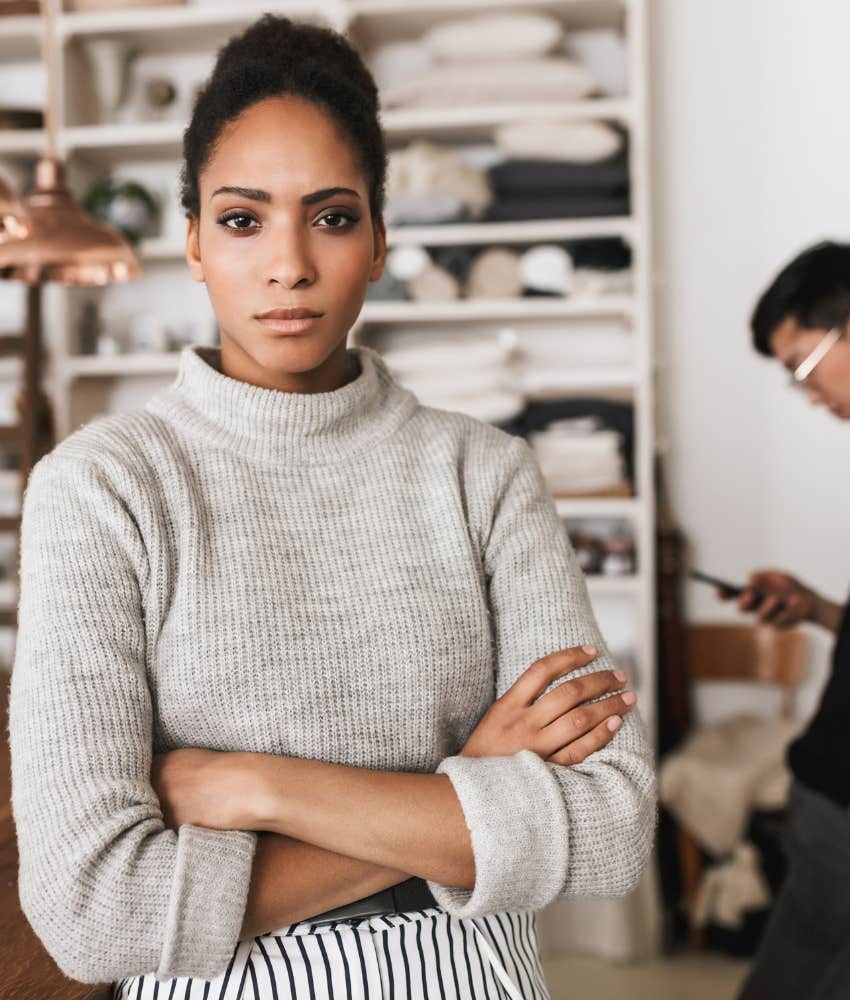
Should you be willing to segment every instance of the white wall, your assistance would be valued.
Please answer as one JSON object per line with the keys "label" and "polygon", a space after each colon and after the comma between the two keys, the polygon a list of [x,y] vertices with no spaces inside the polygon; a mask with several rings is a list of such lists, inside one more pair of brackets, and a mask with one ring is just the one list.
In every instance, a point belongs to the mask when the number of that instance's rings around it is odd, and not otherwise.
{"label": "white wall", "polygon": [[[738,581],[762,565],[789,569],[836,600],[850,590],[850,426],[814,408],[787,388],[780,366],[757,355],[749,344],[748,318],[756,297],[780,266],[804,246],[823,238],[850,240],[850,3],[833,0],[651,0],[656,259],[659,283],[656,308],[658,349],[664,366],[659,381],[660,419],[670,441],[669,477],[675,511],[692,544],[693,563],[706,571]],[[813,708],[827,663],[828,636],[812,627],[812,672],[799,706],[804,715]],[[716,601],[710,588],[688,585],[688,614],[693,619],[723,618],[736,613]]]}

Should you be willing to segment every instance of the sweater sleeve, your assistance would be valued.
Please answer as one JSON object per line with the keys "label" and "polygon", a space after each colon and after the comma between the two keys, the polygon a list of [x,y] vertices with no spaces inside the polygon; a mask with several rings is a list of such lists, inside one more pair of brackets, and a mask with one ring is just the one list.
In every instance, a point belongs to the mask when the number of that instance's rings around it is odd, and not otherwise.
{"label": "sweater sleeve", "polygon": [[150,781],[152,750],[152,696],[146,680],[142,585],[148,567],[145,547],[134,518],[104,472],[91,461],[52,452],[38,462],[29,476],[22,509],[19,620],[9,702],[9,733],[12,763],[12,804],[19,849],[19,897],[24,914],[63,973],[81,982],[103,982],[152,971],[160,978],[187,976],[211,979],[223,972],[236,946],[245,909],[257,836],[254,832],[213,830],[184,823],[176,833],[165,826],[159,801]]}
{"label": "sweater sleeve", "polygon": [[[474,758],[448,756],[435,770],[448,775],[459,799],[471,837],[476,873],[473,889],[428,883],[440,906],[459,917],[471,917],[504,910],[541,909],[555,899],[576,896],[616,897],[627,893],[637,885],[651,849],[655,825],[655,783],[653,762],[636,709],[631,711],[610,743],[577,766],[549,763],[529,749],[511,755]],[[551,683],[547,692],[570,677],[614,666],[590,606],[586,583],[555,507],[548,495],[534,453],[522,438],[514,438],[508,447],[508,461],[483,551],[496,661],[495,695],[499,698],[532,662],[558,649],[592,643],[600,651],[593,663]]]}

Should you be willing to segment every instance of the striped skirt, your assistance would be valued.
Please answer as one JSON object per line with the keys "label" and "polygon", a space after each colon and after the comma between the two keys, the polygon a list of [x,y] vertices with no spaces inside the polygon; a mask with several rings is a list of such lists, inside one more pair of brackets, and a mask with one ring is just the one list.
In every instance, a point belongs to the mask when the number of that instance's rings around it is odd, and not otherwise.
{"label": "striped skirt", "polygon": [[348,1000],[530,1000],[551,1000],[538,953],[535,912],[527,910],[498,913],[476,918],[458,918],[435,906],[419,910],[319,924],[304,920],[239,943],[225,972],[212,981],[185,977],[158,981],[152,973],[131,977],[113,984],[113,1000]]}

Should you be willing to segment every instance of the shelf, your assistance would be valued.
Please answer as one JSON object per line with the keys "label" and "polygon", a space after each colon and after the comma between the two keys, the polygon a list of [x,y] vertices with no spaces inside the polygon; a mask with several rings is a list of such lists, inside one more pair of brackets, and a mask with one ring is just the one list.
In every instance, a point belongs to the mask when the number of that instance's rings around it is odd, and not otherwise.
{"label": "shelf", "polygon": [[580,498],[553,498],[557,512],[561,518],[576,518],[599,517],[606,518],[623,517],[636,519],[641,516],[644,506],[640,498],[584,497]]}
{"label": "shelf", "polygon": [[41,154],[46,144],[46,136],[44,131],[40,129],[5,129],[0,131],[0,156],[18,156],[35,157]]}
{"label": "shelf", "polygon": [[42,26],[41,19],[38,15],[19,15],[15,16],[0,17],[0,61],[30,61],[40,58],[41,48]]}
{"label": "shelf", "polygon": [[421,137],[425,133],[447,137],[459,129],[478,137],[496,126],[517,121],[544,120],[615,120],[627,126],[633,119],[633,105],[627,100],[591,99],[559,103],[547,102],[432,108],[393,109],[382,112],[381,119],[384,132],[390,140],[395,140]]}
{"label": "shelf", "polygon": [[77,126],[59,130],[58,145],[64,156],[74,152],[99,154],[100,158],[110,163],[136,159],[177,159],[180,155],[185,124],[181,121],[158,121],[127,124],[116,124]]}
{"label": "shelf", "polygon": [[539,241],[556,241],[616,235],[632,242],[635,235],[635,221],[633,217],[608,217],[604,218],[570,219],[547,219],[507,222],[455,223],[425,226],[396,226],[388,228],[387,237],[389,245],[407,245],[438,246],[501,243],[531,243]]}
{"label": "shelf", "polygon": [[317,9],[317,4],[288,0],[270,0],[266,3],[242,2],[238,4],[212,4],[165,7],[146,7],[117,10],[70,12],[59,15],[56,21],[58,34],[65,39],[84,36],[131,34],[133,43],[140,46],[155,45],[160,47],[164,39],[182,31],[190,35],[194,46],[205,44],[212,33],[221,34],[217,29],[247,25],[267,11],[292,17],[314,20],[318,14],[324,20],[339,20],[343,7],[327,0]]}
{"label": "shelf", "polygon": [[612,368],[595,370],[582,369],[556,370],[544,376],[523,376],[519,379],[518,388],[523,392],[536,399],[551,397],[562,391],[567,392],[580,391],[596,391],[620,389],[633,389],[637,384],[640,375],[635,368]]}
{"label": "shelf", "polygon": [[180,351],[159,353],[130,353],[111,355],[72,356],[67,359],[63,369],[66,378],[71,379],[87,377],[112,377],[136,375],[155,375],[176,373],[178,367]]}
{"label": "shelf", "polygon": [[600,596],[630,596],[640,593],[642,582],[638,575],[619,576],[591,575],[585,575],[591,597]]}
{"label": "shelf", "polygon": [[576,296],[559,299],[533,296],[506,299],[461,299],[449,302],[366,301],[357,322],[373,324],[396,324],[453,321],[487,321],[553,319],[600,316],[631,316],[635,303],[629,296]]}

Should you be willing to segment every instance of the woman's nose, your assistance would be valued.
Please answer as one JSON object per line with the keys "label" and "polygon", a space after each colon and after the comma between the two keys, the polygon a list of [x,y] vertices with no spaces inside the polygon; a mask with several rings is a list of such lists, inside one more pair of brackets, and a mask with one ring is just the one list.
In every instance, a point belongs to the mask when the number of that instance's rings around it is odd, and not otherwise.
{"label": "woman's nose", "polygon": [[270,243],[270,257],[267,264],[267,273],[269,282],[276,282],[286,288],[293,288],[300,284],[312,284],[316,277],[316,271],[308,241],[305,236],[297,232],[281,233]]}

